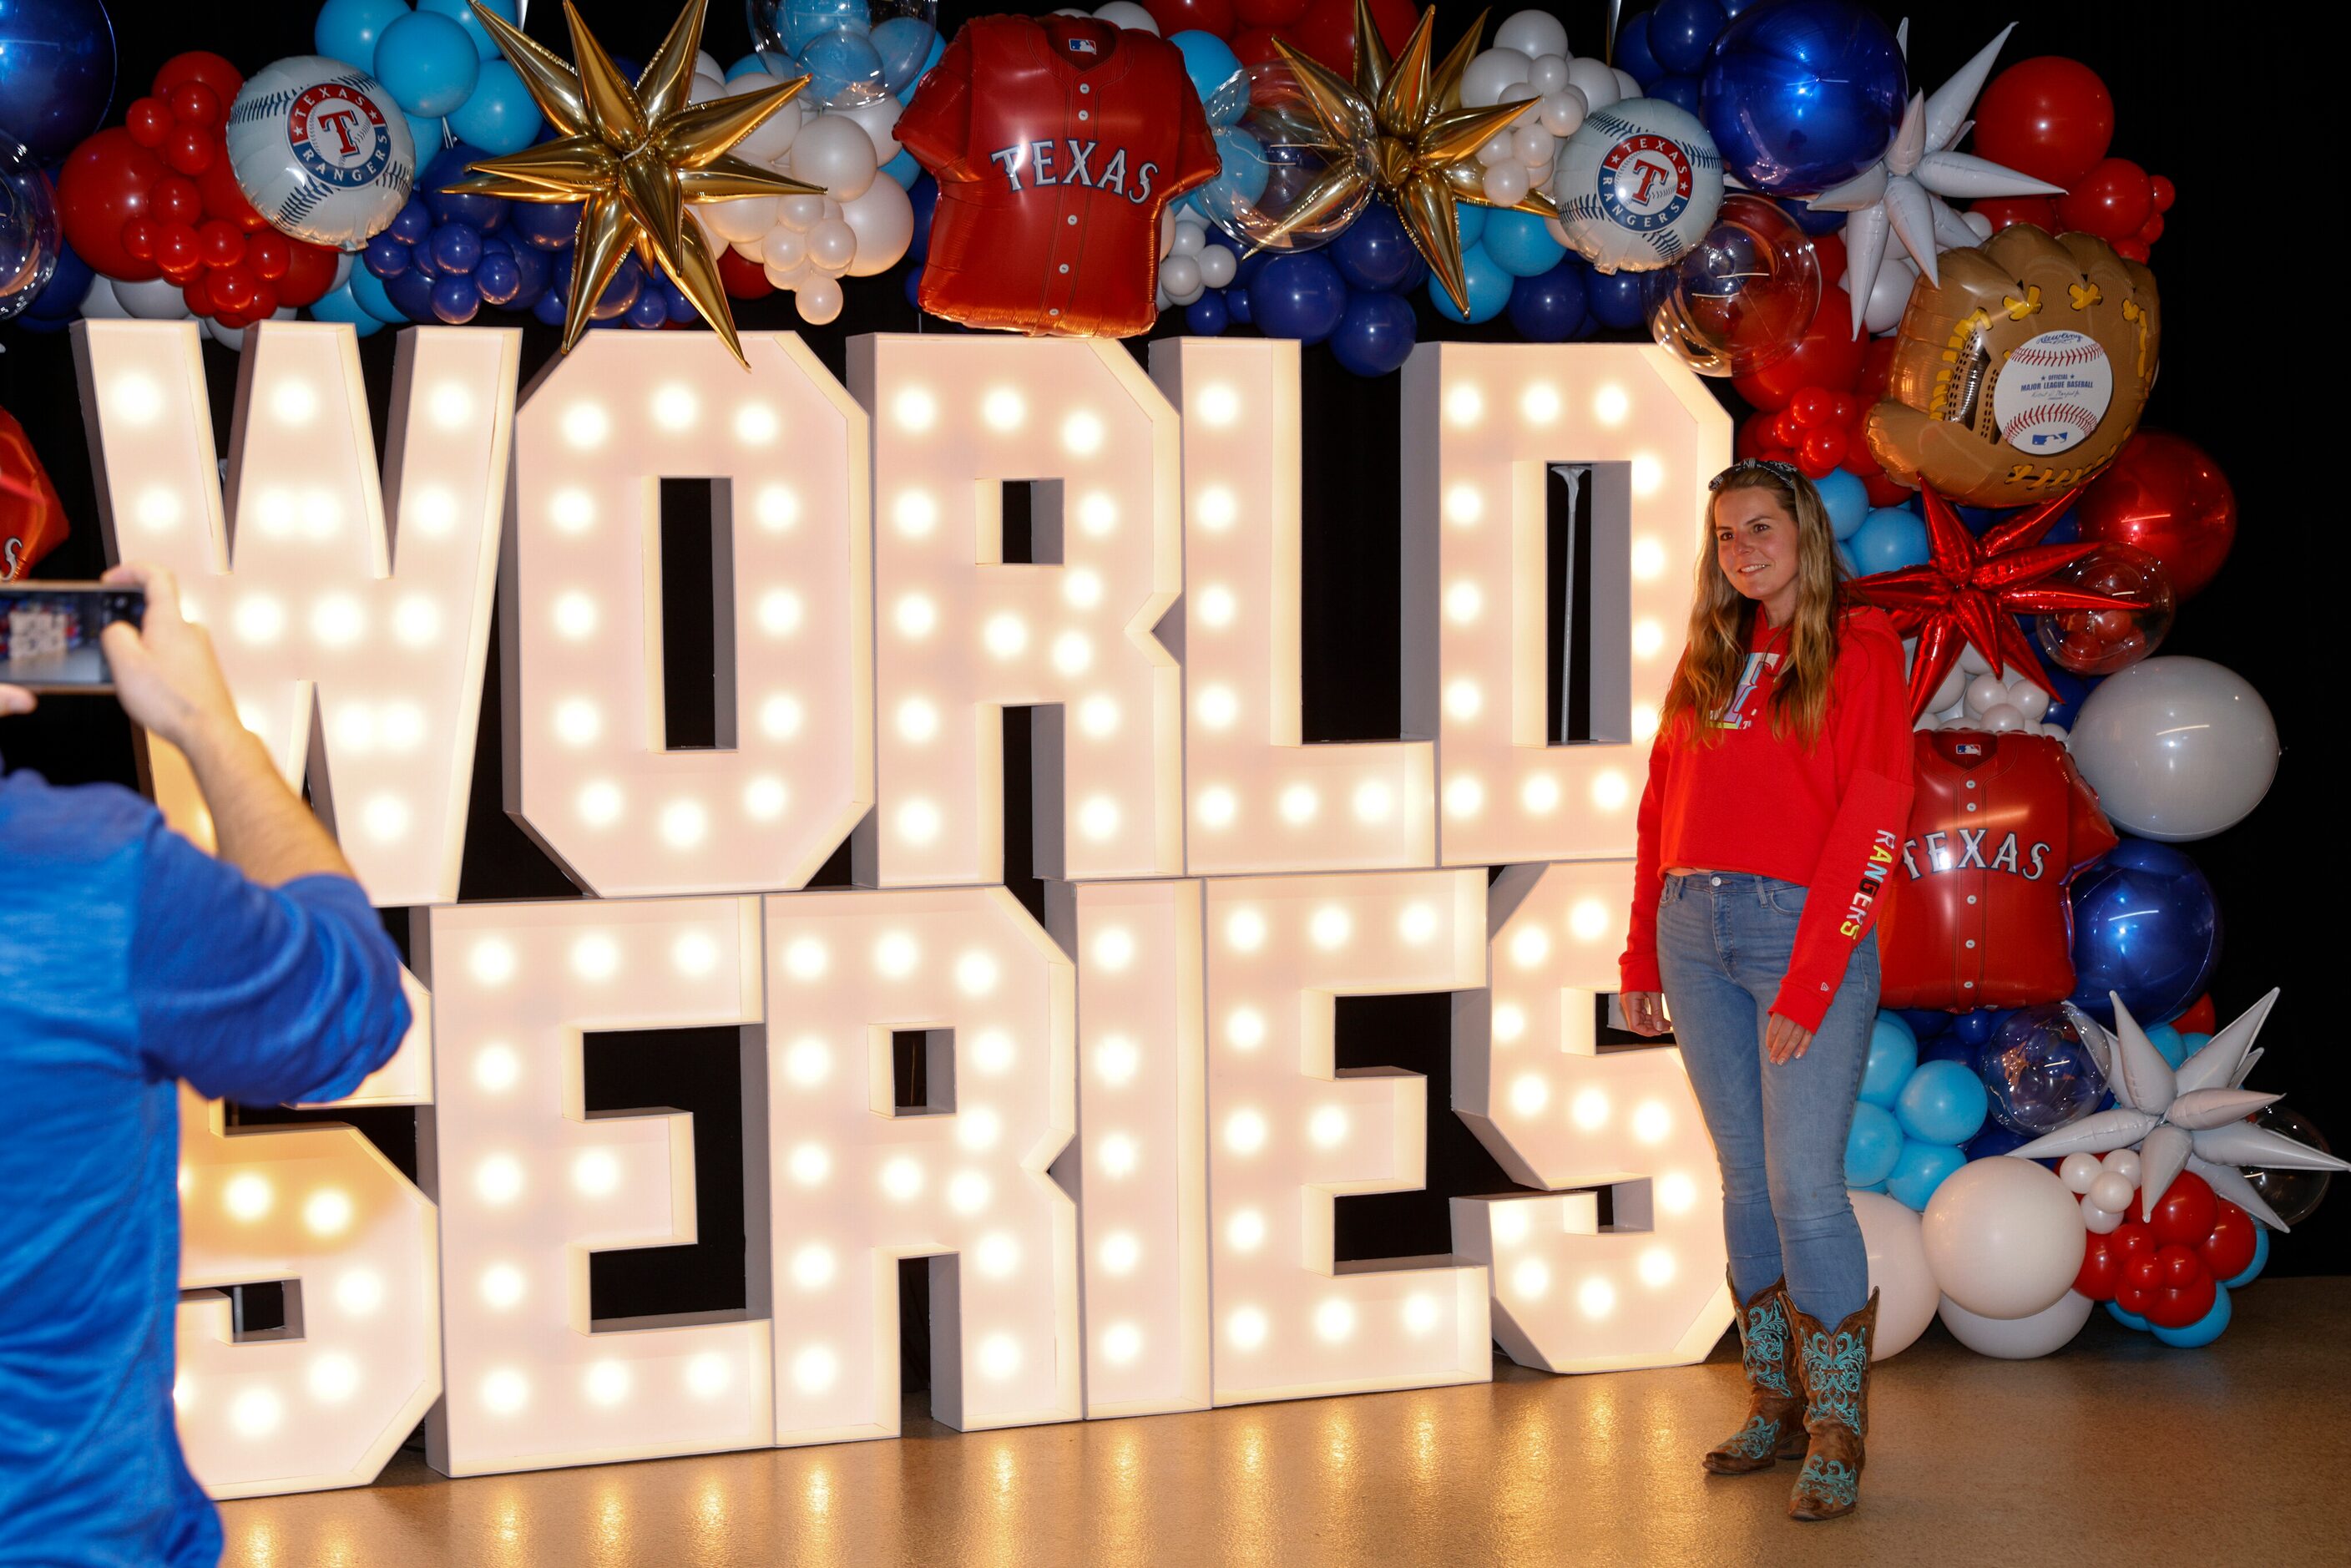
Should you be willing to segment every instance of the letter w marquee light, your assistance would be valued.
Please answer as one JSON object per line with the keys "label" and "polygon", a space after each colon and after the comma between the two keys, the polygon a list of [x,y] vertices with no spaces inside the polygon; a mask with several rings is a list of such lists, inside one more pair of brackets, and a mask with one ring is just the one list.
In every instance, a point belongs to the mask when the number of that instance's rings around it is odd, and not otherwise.
{"label": "letter w marquee light", "polygon": [[[1299,745],[1296,350],[1276,343],[1163,343],[1156,387],[1116,344],[891,337],[852,342],[853,399],[789,335],[746,339],[747,376],[703,334],[596,334],[513,410],[514,335],[423,329],[403,333],[381,500],[349,330],[269,323],[247,337],[228,507],[222,507],[192,328],[107,321],[77,327],[111,549],[175,566],[220,643],[239,706],[296,781],[307,775],[377,902],[441,904],[418,919],[418,1031],[350,1103],[420,1104],[420,1194],[345,1128],[229,1129],[218,1108],[189,1106],[183,1199],[190,1290],[289,1280],[287,1327],[236,1339],[217,1295],[183,1305],[179,1415],[197,1471],[219,1496],[363,1482],[427,1402],[430,1460],[457,1475],[894,1433],[897,1263],[932,1260],[936,1414],[967,1428],[1485,1378],[1493,1334],[1520,1361],[1561,1369],[1662,1364],[1702,1355],[1727,1314],[1712,1162],[1675,1050],[1600,1051],[1593,1021],[1621,936],[1635,792],[1688,597],[1704,476],[1724,459],[1729,425],[1684,370],[1643,348],[1431,345],[1405,371],[1404,686],[1411,741]],[[739,1320],[592,1322],[588,1257],[694,1237],[692,1124],[674,1112],[586,1113],[583,1035],[688,1026],[742,1030],[752,1277]],[[1422,1181],[1426,1088],[1409,1073],[1335,1070],[1338,995],[1452,991],[1457,1110],[1532,1196],[1455,1200],[1456,1256],[1337,1262],[1335,1199]],[[512,425],[507,778],[525,823],[601,899],[452,907]],[[722,747],[689,754],[663,744],[657,495],[664,477],[716,480]],[[1548,724],[1547,469],[1592,468],[1593,741],[1557,745]],[[1037,704],[1039,852],[1057,945],[1002,890],[1000,713]],[[878,890],[791,892],[869,810]],[[892,1035],[925,1037],[927,1103],[897,1104]],[[1033,559],[1005,559],[1005,486],[1033,486]],[[194,831],[185,781],[159,765],[159,789]],[[1182,595],[1185,635],[1154,635]]]}

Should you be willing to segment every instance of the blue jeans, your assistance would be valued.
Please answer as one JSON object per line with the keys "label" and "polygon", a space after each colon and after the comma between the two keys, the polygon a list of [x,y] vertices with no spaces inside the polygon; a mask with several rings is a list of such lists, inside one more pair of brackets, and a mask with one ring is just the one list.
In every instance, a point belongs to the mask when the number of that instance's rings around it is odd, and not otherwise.
{"label": "blue jeans", "polygon": [[1796,1309],[1831,1326],[1865,1305],[1868,1288],[1866,1253],[1844,1182],[1844,1153],[1874,1022],[1881,979],[1875,932],[1858,945],[1833,1001],[1805,1055],[1776,1065],[1763,1052],[1770,1008],[1786,974],[1807,890],[1799,885],[1750,873],[1667,876],[1659,900],[1657,946],[1661,976],[1676,1036],[1719,1157],[1732,1286],[1742,1301],[1783,1276]]}

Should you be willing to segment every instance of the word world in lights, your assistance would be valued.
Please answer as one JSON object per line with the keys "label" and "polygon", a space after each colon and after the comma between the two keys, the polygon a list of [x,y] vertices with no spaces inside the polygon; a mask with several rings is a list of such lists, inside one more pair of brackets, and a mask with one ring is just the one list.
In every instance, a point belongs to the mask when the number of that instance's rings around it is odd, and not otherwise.
{"label": "word world in lights", "polygon": [[[242,714],[327,815],[376,904],[413,906],[416,1029],[347,1104],[421,1105],[420,1190],[346,1127],[238,1128],[193,1097],[183,1118],[180,1423],[197,1474],[220,1497],[365,1483],[423,1414],[432,1463],[453,1475],[896,1434],[898,1262],[929,1260],[934,1414],[966,1429],[1487,1378],[1490,1339],[1529,1365],[1583,1371],[1695,1360],[1729,1321],[1713,1162],[1677,1051],[1595,1050],[1630,889],[1633,808],[1691,581],[1704,479],[1728,455],[1728,420],[1664,354],[1622,347],[1424,346],[1405,371],[1402,683],[1407,739],[1339,746],[1303,742],[1298,350],[1281,342],[1164,342],[1146,377],[1117,345],[971,337],[857,339],[844,389],[792,335],[747,336],[747,374],[704,334],[594,334],[517,401],[514,334],[421,328],[402,334],[381,479],[352,339],[345,328],[269,323],[249,333],[223,494],[196,340],[186,324],[92,322],[75,327],[110,549],[172,566],[219,648]],[[743,1313],[604,1322],[590,1312],[590,1255],[695,1239],[694,1119],[674,1111],[586,1112],[583,1036],[688,1027],[740,1031],[751,1249]],[[1337,997],[1452,992],[1455,1108],[1527,1193],[1454,1199],[1452,1255],[1338,1262],[1336,1200],[1424,1182],[1426,1082],[1409,1072],[1335,1068]],[[659,491],[671,478],[711,480],[718,746],[676,748],[664,735]],[[549,904],[455,903],[493,593],[502,594],[506,808],[592,898]],[[1593,740],[1558,746],[1547,734],[1546,484],[1556,465],[1590,472]],[[1003,889],[1001,713],[1032,706],[1041,925]],[[286,1281],[287,1327],[240,1334],[223,1291]],[[150,743],[157,792],[176,825],[207,833],[184,764]],[[896,1104],[893,1035],[926,1042],[930,1103]],[[1027,486],[1031,548],[1007,550],[1007,486]],[[854,887],[799,892],[847,838]]]}

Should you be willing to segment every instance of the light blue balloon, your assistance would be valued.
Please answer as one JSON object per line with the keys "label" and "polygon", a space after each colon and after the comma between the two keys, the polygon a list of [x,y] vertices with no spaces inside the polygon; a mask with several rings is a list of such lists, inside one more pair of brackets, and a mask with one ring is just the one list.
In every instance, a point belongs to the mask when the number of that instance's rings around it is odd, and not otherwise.
{"label": "light blue balloon", "polygon": [[2176,1070],[2187,1060],[2188,1052],[2184,1037],[2168,1023],[2147,1028],[2144,1031],[2148,1041],[2153,1045],[2169,1066]]}
{"label": "light blue balloon", "polygon": [[2271,1254],[2271,1239],[2268,1227],[2255,1220],[2256,1243],[2252,1259],[2242,1272],[2220,1283],[2228,1291],[2235,1291],[2252,1281],[2264,1269]]}
{"label": "light blue balloon", "polygon": [[1903,507],[1874,508],[1844,545],[1856,572],[1872,574],[1926,563],[1929,554],[1929,535],[1923,518]]}
{"label": "light blue balloon", "polygon": [[411,117],[444,117],[463,104],[473,91],[483,63],[465,30],[446,16],[413,12],[385,26],[378,38],[371,72]]}
{"label": "light blue balloon", "polygon": [[1466,248],[1481,241],[1493,209],[1461,202],[1455,206],[1458,223],[1459,244]]}
{"label": "light blue balloon", "polygon": [[870,39],[882,62],[885,85],[893,94],[909,86],[921,72],[934,45],[938,42],[936,27],[916,16],[893,16],[873,28]]}
{"label": "light blue balloon", "polygon": [[1556,267],[1564,256],[1567,248],[1552,235],[1543,219],[1531,214],[1499,208],[1487,214],[1479,243],[1497,266],[1515,278],[1538,277]]}
{"label": "light blue balloon", "polygon": [[[386,324],[370,312],[353,298],[349,281],[317,300],[309,308],[315,319],[324,321],[349,323],[353,326],[357,337],[365,338],[381,329]],[[365,271],[364,267],[354,267],[354,274]]]}
{"label": "light blue balloon", "polygon": [[1171,35],[1166,40],[1183,55],[1188,78],[1201,100],[1210,126],[1228,125],[1238,120],[1249,105],[1249,80],[1238,57],[1226,41],[1205,30],[1190,29]]}
{"label": "light blue balloon", "polygon": [[904,188],[910,188],[916,180],[920,178],[924,171],[910,151],[902,147],[898,152],[880,169],[879,173],[891,179]]}
{"label": "light blue balloon", "polygon": [[352,267],[344,287],[361,309],[383,325],[407,325],[408,318],[388,296],[383,282],[362,266]]}
{"label": "light blue balloon", "polygon": [[1922,1212],[1938,1186],[1966,1162],[1963,1151],[1950,1145],[1906,1139],[1901,1155],[1887,1182],[1887,1194],[1912,1209]]}
{"label": "light blue balloon", "polygon": [[448,125],[459,140],[493,156],[519,152],[534,143],[543,122],[543,115],[518,72],[502,57],[484,63],[475,88],[467,100],[448,117]]}
{"label": "light blue balloon", "polygon": [[935,37],[928,54],[910,81],[896,94],[903,103],[910,103],[919,90],[924,80],[943,57],[946,42]]}
{"label": "light blue balloon", "polygon": [[1464,283],[1469,305],[1467,313],[1459,312],[1432,271],[1426,287],[1438,313],[1452,322],[1472,324],[1491,320],[1507,308],[1516,278],[1500,267],[1480,245],[1465,246],[1463,253]]}
{"label": "light blue balloon", "polygon": [[799,67],[812,78],[805,92],[821,103],[831,104],[849,94],[862,101],[877,97],[884,90],[883,62],[870,37],[862,31],[835,29],[814,37],[799,55]]}
{"label": "light blue balloon", "polygon": [[1922,1143],[1956,1145],[1964,1143],[1980,1130],[1990,1105],[1982,1082],[1968,1066],[1955,1061],[1939,1060],[1921,1063],[1900,1090],[1894,1109],[1908,1136]]}
{"label": "light blue balloon", "polygon": [[1915,1037],[1908,1025],[1897,1017],[1881,1011],[1875,1021],[1859,1096],[1862,1102],[1890,1114],[1903,1088],[1917,1065],[1917,1049]]}
{"label": "light blue balloon", "polygon": [[[474,13],[470,0],[417,0],[416,9],[421,12],[443,15],[458,23],[474,41],[478,58],[485,62],[504,57],[498,45]],[[482,6],[510,25],[519,25],[517,0],[480,0]]]}
{"label": "light blue balloon", "polygon": [[1250,133],[1236,126],[1218,127],[1214,133],[1222,163],[1218,174],[1198,189],[1195,198],[1198,210],[1228,233],[1239,237],[1229,223],[1234,214],[1261,196],[1269,181],[1270,166],[1261,144]]}
{"label": "light blue balloon", "polygon": [[1840,467],[1813,483],[1829,516],[1834,536],[1840,540],[1849,539],[1863,525],[1870,512],[1866,486],[1860,477]]}
{"label": "light blue balloon", "polygon": [[423,118],[403,114],[411,131],[417,155],[417,165],[420,171],[431,162],[433,157],[447,144],[448,138],[445,121],[439,118]]}
{"label": "light blue balloon", "polygon": [[753,74],[763,73],[767,70],[767,64],[757,52],[740,57],[726,69],[724,79],[730,84],[740,78]]}
{"label": "light blue balloon", "polygon": [[1878,1105],[1863,1101],[1855,1106],[1844,1155],[1844,1176],[1847,1187],[1867,1188],[1884,1183],[1895,1170],[1904,1145],[1903,1133],[1894,1115]]}
{"label": "light blue balloon", "polygon": [[327,0],[318,14],[312,37],[317,53],[363,69],[371,68],[379,37],[386,26],[412,13],[405,0]]}
{"label": "light blue balloon", "polygon": [[2150,1323],[2150,1331],[2158,1341],[2168,1345],[2179,1348],[2194,1348],[2212,1343],[2228,1326],[2233,1314],[2230,1290],[2223,1285],[2217,1287],[2214,1305],[2196,1322],[2180,1328],[2169,1328]]}
{"label": "light blue balloon", "polygon": [[846,30],[862,37],[871,31],[872,26],[867,0],[788,0],[777,8],[785,47],[796,56],[801,55],[809,45],[825,34]]}
{"label": "light blue balloon", "polygon": [[2107,1312],[2116,1321],[2126,1328],[2138,1332],[2150,1332],[2152,1325],[2144,1318],[2121,1308],[2117,1302],[2110,1301],[2105,1303]]}

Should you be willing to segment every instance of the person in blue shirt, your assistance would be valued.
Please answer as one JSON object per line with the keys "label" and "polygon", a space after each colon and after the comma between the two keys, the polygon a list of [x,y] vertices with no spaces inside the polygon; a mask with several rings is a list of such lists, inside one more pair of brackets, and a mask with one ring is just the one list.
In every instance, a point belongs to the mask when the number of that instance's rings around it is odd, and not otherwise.
{"label": "person in blue shirt", "polygon": [[[152,804],[116,785],[57,788],[26,771],[0,778],[0,1099],[11,1120],[0,1141],[0,1564],[210,1566],[222,1550],[218,1517],[183,1462],[172,1403],[179,1270],[178,1081],[206,1095],[260,1104],[340,1098],[391,1056],[409,1026],[396,953],[336,845],[239,721],[206,633],[180,616],[175,583],[162,570],[122,565],[107,579],[146,591],[144,626],[110,625],[101,638],[125,712],[187,756],[215,827],[216,859],[169,830]],[[30,710],[31,694],[0,685],[0,716]]]}

